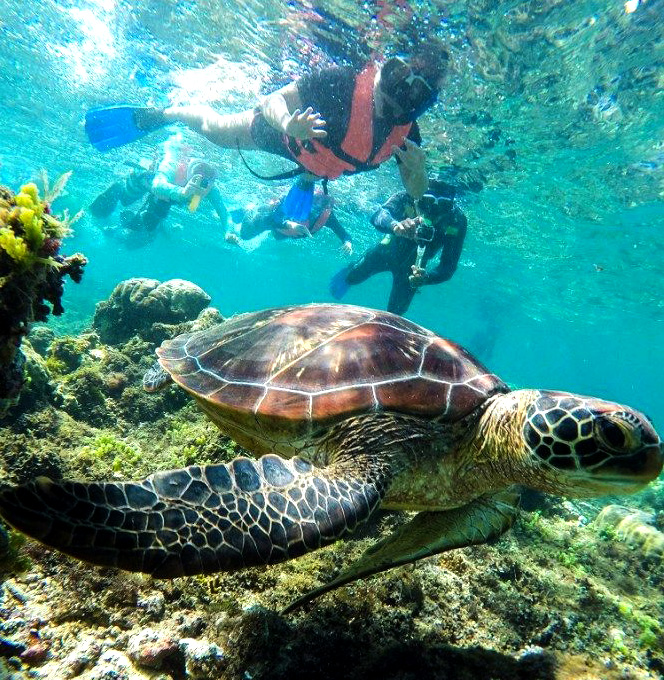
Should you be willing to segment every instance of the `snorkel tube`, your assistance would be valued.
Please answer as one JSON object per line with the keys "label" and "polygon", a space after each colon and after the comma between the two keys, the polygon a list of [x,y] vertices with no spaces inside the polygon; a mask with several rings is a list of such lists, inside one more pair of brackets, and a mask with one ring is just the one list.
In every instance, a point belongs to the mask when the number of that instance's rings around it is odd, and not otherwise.
{"label": "snorkel tube", "polygon": [[[205,194],[205,192],[194,194],[191,199],[189,205],[189,212],[195,212],[198,208],[202,198]],[[207,189],[209,182],[208,178],[204,178],[201,183],[201,189]]]}
{"label": "snorkel tube", "polygon": [[212,183],[216,180],[217,173],[213,166],[206,162],[196,159],[192,159],[189,163],[187,171],[188,177],[194,177],[197,175],[201,175],[200,190],[193,195],[189,203],[189,212],[195,212],[198,208],[202,198],[209,193]]}

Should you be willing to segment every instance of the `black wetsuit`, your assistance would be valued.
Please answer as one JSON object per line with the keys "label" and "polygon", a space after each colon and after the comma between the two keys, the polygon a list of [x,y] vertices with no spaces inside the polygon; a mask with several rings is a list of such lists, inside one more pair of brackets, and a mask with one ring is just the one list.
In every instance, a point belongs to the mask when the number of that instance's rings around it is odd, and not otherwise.
{"label": "black wetsuit", "polygon": [[[281,201],[276,204],[262,207],[254,214],[243,220],[240,232],[240,237],[245,240],[253,238],[265,231],[271,230],[276,239],[293,238],[279,232],[284,217],[281,207]],[[333,212],[331,212],[324,225],[332,230],[342,243],[347,242],[352,242],[351,236],[338,220]],[[310,227],[316,222],[326,204],[323,195],[316,194],[313,199],[309,222]]]}
{"label": "black wetsuit", "polygon": [[[362,258],[350,268],[346,276],[347,284],[354,285],[363,282],[373,275],[381,272],[390,271],[394,277],[387,310],[400,315],[406,312],[417,289],[410,284],[409,277],[412,273],[411,266],[416,263],[417,253],[417,243],[410,239],[393,235],[394,224],[408,217],[414,216],[413,199],[405,192],[399,192],[391,197],[370,219],[375,228],[387,235],[381,242],[366,252]],[[450,279],[455,272],[462,250],[467,228],[467,219],[457,206],[453,205],[451,209],[436,216],[432,223],[435,228],[435,233],[432,241],[426,244],[421,264],[423,269],[440,252],[439,263],[425,274],[425,285],[437,284]],[[431,217],[424,212],[424,217]]]}
{"label": "black wetsuit", "polygon": [[[327,138],[317,141],[332,149],[338,148],[346,134],[350,120],[351,108],[357,70],[350,67],[331,67],[305,75],[296,82],[303,110],[311,106],[315,112],[319,112],[326,123]],[[261,150],[294,160],[284,140],[284,135],[271,126],[260,112],[256,112],[251,131],[253,140]],[[373,143],[372,154],[382,147],[395,125],[384,118],[377,118],[374,114],[373,125]],[[420,146],[422,140],[418,125],[415,121],[406,137]]]}
{"label": "black wetsuit", "polygon": [[89,210],[94,217],[103,218],[109,217],[116,209],[118,202],[127,207],[137,201],[150,191],[155,172],[135,169],[130,172],[125,178],[114,183],[95,199],[90,206]]}

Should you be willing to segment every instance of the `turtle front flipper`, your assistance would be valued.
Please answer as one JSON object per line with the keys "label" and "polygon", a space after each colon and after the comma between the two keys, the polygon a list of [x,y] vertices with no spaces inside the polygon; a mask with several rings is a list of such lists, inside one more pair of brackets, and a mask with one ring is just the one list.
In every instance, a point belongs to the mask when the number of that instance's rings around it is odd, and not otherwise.
{"label": "turtle front flipper", "polygon": [[449,550],[485,542],[500,535],[509,529],[515,520],[518,510],[519,494],[513,487],[490,496],[483,496],[464,506],[450,510],[433,512],[421,512],[386,538],[370,547],[361,557],[332,581],[307,593],[289,605],[282,613],[288,613],[323,594],[361,578]]}
{"label": "turtle front flipper", "polygon": [[367,519],[379,505],[392,475],[388,466],[367,456],[362,464],[340,460],[321,470],[298,456],[287,461],[275,455],[267,455],[258,460],[239,458],[230,463],[156,473],[141,482],[57,483],[43,477],[26,484],[0,490],[0,515],[11,525],[51,547],[91,563],[147,573],[163,578],[229,570],[284,561],[335,541]]}

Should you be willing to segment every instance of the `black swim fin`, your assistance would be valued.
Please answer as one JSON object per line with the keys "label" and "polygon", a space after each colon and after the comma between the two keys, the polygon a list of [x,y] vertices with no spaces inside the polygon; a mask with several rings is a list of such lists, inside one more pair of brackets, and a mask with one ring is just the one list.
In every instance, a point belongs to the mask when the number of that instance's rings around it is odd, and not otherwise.
{"label": "black swim fin", "polygon": [[85,114],[85,130],[91,144],[99,151],[104,151],[122,146],[142,137],[152,131],[167,125],[162,109],[147,107],[140,107],[124,105],[92,109]]}

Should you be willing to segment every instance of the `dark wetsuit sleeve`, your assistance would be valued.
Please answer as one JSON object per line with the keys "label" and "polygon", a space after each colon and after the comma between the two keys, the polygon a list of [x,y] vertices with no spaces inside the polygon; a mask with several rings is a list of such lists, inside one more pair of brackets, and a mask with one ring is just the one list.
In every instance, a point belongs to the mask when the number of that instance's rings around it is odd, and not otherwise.
{"label": "dark wetsuit sleeve", "polygon": [[452,224],[457,230],[456,234],[450,235],[446,235],[443,240],[443,245],[438,265],[426,274],[426,284],[437,284],[449,280],[456,270],[460,258],[467,229],[467,219],[463,213],[459,210],[455,209]]}
{"label": "dark wetsuit sleeve", "polygon": [[260,208],[257,212],[243,221],[240,231],[240,237],[245,240],[251,239],[268,230],[276,229],[280,224],[281,213],[278,207],[271,206],[267,207],[265,206]]}
{"label": "dark wetsuit sleeve", "polygon": [[379,231],[383,233],[392,234],[394,225],[405,217],[405,211],[408,200],[407,192],[399,192],[389,198],[387,202],[374,213],[371,218],[371,224]]}
{"label": "dark wetsuit sleeve", "polygon": [[339,239],[343,243],[348,242],[352,242],[352,238],[348,232],[339,221],[335,215],[333,211],[327,220],[326,224],[334,233]]}

